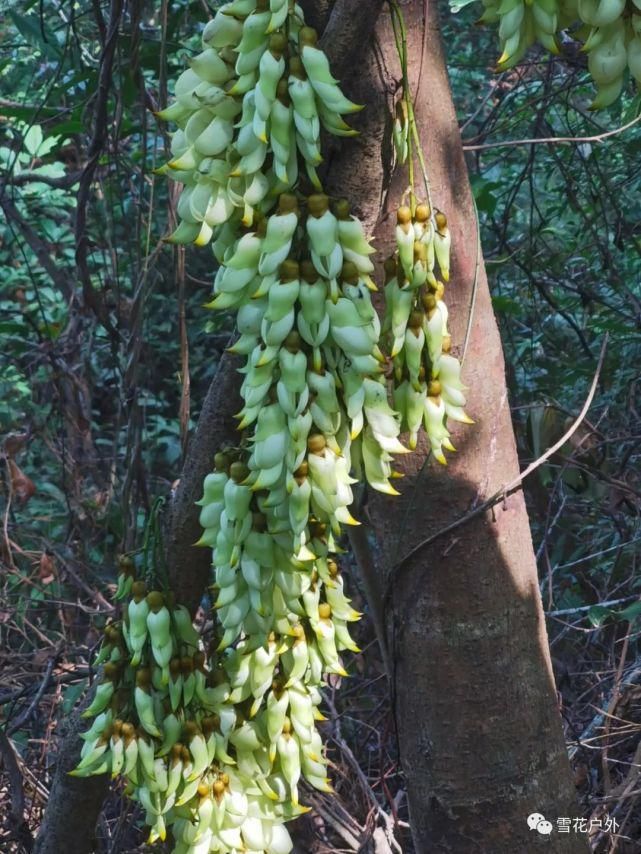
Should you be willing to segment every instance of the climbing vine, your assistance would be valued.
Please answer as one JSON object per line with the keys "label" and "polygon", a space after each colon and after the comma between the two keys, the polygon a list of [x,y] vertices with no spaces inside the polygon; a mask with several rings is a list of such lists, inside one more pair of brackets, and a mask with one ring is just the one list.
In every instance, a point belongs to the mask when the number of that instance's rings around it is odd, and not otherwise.
{"label": "climbing vine", "polygon": [[[468,422],[458,359],[453,355],[444,293],[449,277],[450,235],[445,214],[433,206],[408,83],[404,25],[399,6],[391,6],[404,82],[393,132],[399,162],[408,162],[409,184],[397,211],[396,252],[384,262],[386,311],[382,328],[373,304],[374,250],[347,199],[328,197],[316,170],[322,160],[321,129],[338,137],[355,134],[344,118],[362,108],[344,96],[300,7],[285,0],[235,0],[222,6],[203,32],[203,48],[175,83],[175,101],[158,116],[179,126],[171,142],[172,160],[160,171],[184,185],[177,209],[180,221],[169,242],[211,245],[218,264],[210,310],[234,311],[238,335],[230,349],[242,360],[237,442],[218,450],[200,500],[201,547],[213,550],[214,633],[207,649],[167,582],[156,506],[148,524],[141,552],[122,558],[117,597],[123,602],[122,619],[108,626],[99,658],[104,674],[85,716],[91,718],[76,776],[109,772],[126,780],[127,792],[144,806],[151,842],[171,834],[177,854],[213,851],[288,852],[292,846],[284,822],[302,813],[300,783],[331,792],[320,732],[322,687],[328,674],[346,675],[340,653],[357,650],[348,625],[359,617],[345,594],[340,562],[343,526],[359,524],[351,512],[355,482],[394,496],[392,456],[408,452],[398,435],[406,430],[413,450],[423,424],[435,459],[445,464],[444,450],[453,451],[447,419]],[[419,165],[421,188],[415,185],[415,164]]]}

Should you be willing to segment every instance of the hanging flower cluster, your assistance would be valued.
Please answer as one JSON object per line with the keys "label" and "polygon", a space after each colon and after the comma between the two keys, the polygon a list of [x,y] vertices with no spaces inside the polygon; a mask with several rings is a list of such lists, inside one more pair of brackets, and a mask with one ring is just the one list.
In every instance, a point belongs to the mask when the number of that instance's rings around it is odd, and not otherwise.
{"label": "hanging flower cluster", "polygon": [[614,103],[621,94],[627,68],[637,84],[641,84],[641,4],[635,0],[629,3],[624,0],[537,0],[528,3],[523,0],[482,0],[484,8],[480,21],[484,23],[497,23],[502,52],[497,64],[500,71],[511,68],[523,59],[528,49],[537,42],[554,55],[560,54],[559,37],[562,31],[569,31],[572,38],[582,43],[582,50],[588,54],[588,69],[597,87],[597,94],[590,109],[601,109]]}
{"label": "hanging flower cluster", "polygon": [[322,160],[319,137],[321,126],[335,135],[354,135],[341,116],[362,109],[344,96],[331,75],[326,55],[316,46],[316,30],[305,26],[301,8],[285,0],[235,0],[222,6],[202,34],[203,51],[191,60],[190,67],[176,80],[174,104],[157,115],[180,126],[171,143],[172,160],[160,171],[185,185],[177,207],[180,223],[170,240],[177,243],[208,244],[216,231],[218,261],[234,239],[239,226],[252,226],[256,212],[266,212],[272,207],[278,194],[293,188],[299,180],[299,158],[313,187],[321,190],[316,168]]}
{"label": "hanging flower cluster", "polygon": [[[389,329],[398,413],[388,405],[389,361],[380,350],[381,326],[371,298],[374,251],[347,200],[327,197],[315,169],[321,161],[320,129],[339,135],[354,134],[341,117],[360,108],[343,95],[299,7],[288,0],[235,0],[222,6],[203,32],[203,50],[176,82],[174,103],[158,115],[179,125],[172,138],[172,159],[162,171],[185,185],[178,206],[180,222],[170,242],[211,244],[218,265],[210,309],[234,312],[238,335],[230,351],[243,359],[237,443],[218,450],[199,503],[203,533],[198,545],[213,550],[214,637],[207,649],[168,586],[155,514],[148,530],[142,568],[124,558],[116,596],[123,601],[122,619],[108,626],[99,658],[104,674],[85,716],[93,718],[75,775],[107,773],[126,779],[126,792],[144,807],[151,841],[171,836],[175,854],[287,854],[293,846],[283,823],[306,810],[300,803],[301,782],[329,793],[327,762],[317,726],[322,686],[329,674],[347,675],[340,654],[357,650],[348,625],[359,617],[346,596],[338,559],[344,526],[358,524],[351,512],[356,481],[393,496],[393,455],[408,451],[398,439],[402,425],[409,430],[411,448],[423,421],[436,457],[444,462],[442,447],[451,448],[445,418],[465,420],[459,362],[451,356],[443,291],[449,275],[449,234],[444,216],[422,205],[398,209],[397,254],[386,263]],[[400,127],[408,152],[412,146],[409,133]]]}
{"label": "hanging flower cluster", "polygon": [[396,252],[385,263],[387,281],[385,287],[386,312],[383,329],[390,339],[394,376],[394,405],[402,417],[402,427],[409,432],[409,447],[415,449],[420,428],[424,425],[434,457],[441,463],[447,463],[442,449],[454,451],[447,425],[448,419],[465,423],[473,423],[464,411],[465,402],[464,387],[460,378],[461,364],[451,352],[451,337],[448,331],[448,310],[444,300],[445,284],[449,279],[451,237],[445,215],[440,212],[433,213],[428,203],[411,206],[402,205],[397,211]]}
{"label": "hanging flower cluster", "polygon": [[[248,649],[246,642],[225,657],[206,652],[185,607],[175,604],[172,594],[135,577],[134,561],[126,557],[122,562],[117,596],[125,601],[122,621],[108,625],[97,663],[104,664],[103,677],[84,716],[94,719],[84,738],[80,762],[72,774],[79,777],[104,773],[125,778],[127,793],[142,805],[150,832],[149,841],[164,840],[170,827],[177,852],[252,851],[287,854],[292,846],[283,822],[303,812],[296,797],[284,797],[285,788],[294,793],[302,771],[310,775],[318,787],[328,790],[319,737],[313,723],[321,697],[317,691],[300,692],[275,680],[276,645],[272,635],[264,647]],[[293,757],[290,744],[294,732],[302,734],[304,750]],[[267,694],[267,704],[259,715],[251,713]],[[159,573],[148,567],[145,576],[157,583]],[[266,731],[270,737],[264,744],[257,734]],[[269,706],[272,699],[278,697],[278,709]]]}
{"label": "hanging flower cluster", "polygon": [[[294,724],[293,702],[311,709],[327,674],[346,675],[339,653],[357,649],[349,634],[348,624],[359,616],[346,599],[336,556],[343,524],[358,524],[351,514],[353,471],[358,466],[373,487],[390,493],[391,453],[406,451],[398,440],[399,419],[389,406],[382,368],[385,361],[377,346],[381,328],[370,297],[371,249],[358,222],[343,199],[332,207],[327,195],[283,193],[275,211],[238,239],[228,250],[216,278],[212,306],[236,309],[239,337],[231,350],[244,357],[239,445],[217,453],[214,471],[205,479],[200,520],[204,532],[199,544],[213,548],[215,607],[222,634],[218,649],[224,662],[230,648],[242,671],[252,680],[257,653],[270,659],[269,679],[253,695],[249,718],[255,744],[272,762],[255,769],[255,774],[280,775],[279,796],[290,809],[299,803],[297,786],[300,776],[317,789],[328,790],[322,746],[312,717],[304,730]],[[281,750],[287,749],[288,765],[284,766]]]}

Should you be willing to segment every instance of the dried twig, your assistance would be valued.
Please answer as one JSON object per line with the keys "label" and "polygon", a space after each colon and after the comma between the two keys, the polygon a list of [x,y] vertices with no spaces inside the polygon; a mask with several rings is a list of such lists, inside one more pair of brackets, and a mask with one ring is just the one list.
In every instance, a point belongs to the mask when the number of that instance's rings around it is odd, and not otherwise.
{"label": "dried twig", "polygon": [[632,595],[616,599],[608,600],[578,607],[558,610],[548,611],[545,612],[546,616],[551,617],[569,616],[590,611],[593,607],[611,607],[615,605],[623,604],[634,601],[639,599],[638,595]]}
{"label": "dried twig", "polygon": [[51,657],[47,662],[44,675],[39,686],[38,690],[25,711],[20,714],[8,727],[7,731],[8,735],[11,735],[20,729],[25,722],[27,721],[34,710],[38,705],[48,687],[55,662],[55,658]]}

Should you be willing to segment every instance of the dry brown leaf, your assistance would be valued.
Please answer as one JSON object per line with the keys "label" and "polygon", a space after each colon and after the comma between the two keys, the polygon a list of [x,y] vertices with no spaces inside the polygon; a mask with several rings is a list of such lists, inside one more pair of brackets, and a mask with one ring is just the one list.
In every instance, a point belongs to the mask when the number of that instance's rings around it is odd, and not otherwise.
{"label": "dry brown leaf", "polygon": [[32,480],[27,476],[23,472],[12,458],[7,459],[10,474],[12,491],[15,496],[20,503],[26,504],[36,492],[36,487]]}
{"label": "dry brown leaf", "polygon": [[51,583],[55,580],[55,563],[52,556],[45,552],[43,552],[38,563],[38,577],[42,584],[47,585]]}
{"label": "dry brown leaf", "polygon": [[25,448],[29,437],[28,432],[19,433],[14,432],[7,434],[3,442],[3,448],[7,457],[14,457]]}

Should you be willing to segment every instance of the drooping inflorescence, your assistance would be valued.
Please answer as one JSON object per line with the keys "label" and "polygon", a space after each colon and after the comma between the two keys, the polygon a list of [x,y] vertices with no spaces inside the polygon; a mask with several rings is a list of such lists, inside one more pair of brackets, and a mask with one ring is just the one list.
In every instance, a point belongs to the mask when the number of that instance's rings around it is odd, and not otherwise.
{"label": "drooping inflorescence", "polygon": [[441,464],[446,462],[443,449],[454,451],[447,425],[448,419],[465,423],[473,423],[464,411],[465,402],[464,387],[460,379],[461,363],[451,352],[451,337],[448,330],[448,311],[444,299],[445,285],[449,280],[451,238],[445,215],[441,212],[433,213],[428,203],[411,206],[402,205],[397,212],[396,239],[396,253],[386,261],[386,314],[383,328],[389,339],[394,373],[394,405],[402,417],[402,428],[409,432],[409,448],[416,448],[419,429],[424,426],[434,456]]}
{"label": "drooping inflorescence", "polygon": [[344,96],[331,74],[325,54],[316,46],[316,31],[304,25],[302,9],[286,0],[235,0],[222,6],[202,34],[203,51],[194,58],[175,84],[175,102],[157,115],[180,126],[171,139],[172,159],[160,171],[184,185],[177,211],[181,223],[169,240],[178,243],[208,244],[216,231],[214,252],[221,263],[225,251],[234,241],[240,226],[252,227],[256,212],[265,213],[272,208],[278,195],[298,184],[301,163],[313,188],[322,189],[315,169],[323,159],[320,152],[320,127],[335,135],[354,135],[341,116],[362,109]]}
{"label": "drooping inflorescence", "polygon": [[598,109],[612,105],[620,97],[627,69],[637,84],[641,84],[641,3],[637,0],[547,0],[482,0],[484,11],[479,22],[492,24],[497,23],[502,52],[497,64],[499,71],[511,68],[523,59],[528,49],[537,42],[553,54],[560,54],[561,34],[580,43],[588,56],[588,69],[597,87],[597,93],[591,108]]}
{"label": "drooping inflorescence", "polygon": [[[179,225],[169,242],[211,244],[218,265],[209,309],[234,312],[238,334],[230,350],[242,361],[237,440],[217,452],[199,503],[202,534],[197,546],[212,549],[214,629],[207,648],[168,585],[155,516],[149,526],[143,560],[123,559],[116,596],[124,601],[122,618],[107,627],[100,656],[104,674],[85,716],[94,718],[75,775],[109,772],[126,780],[126,792],[143,806],[152,841],[171,836],[176,854],[215,852],[286,854],[293,847],[283,823],[306,810],[300,803],[302,783],[330,793],[326,758],[317,722],[322,720],[320,691],[328,674],[347,675],[340,653],[357,650],[348,626],[360,616],[346,596],[339,562],[345,526],[358,524],[351,511],[357,481],[394,496],[392,455],[408,452],[398,439],[401,427],[409,429],[412,449],[422,420],[436,458],[444,462],[442,447],[451,448],[445,419],[465,420],[459,362],[451,356],[443,289],[449,275],[449,234],[444,216],[422,205],[399,209],[396,257],[386,264],[391,361],[380,351],[381,325],[372,301],[374,251],[348,200],[325,195],[317,170],[322,158],[320,133],[354,134],[341,117],[360,108],[344,96],[299,7],[288,0],[236,0],[221,7],[203,32],[203,48],[175,84],[175,100],[159,117],[176,122],[170,162],[161,171],[185,185],[178,204]],[[398,413],[387,401],[393,386]]]}
{"label": "drooping inflorescence", "polygon": [[[137,577],[134,561],[125,557],[120,571],[118,596],[125,600],[122,620],[108,625],[97,663],[104,663],[103,677],[84,716],[94,718],[91,728],[82,737],[85,743],[74,776],[106,773],[126,779],[126,792],[142,804],[150,831],[149,841],[164,840],[170,827],[177,853],[201,851],[267,851],[273,854],[287,854],[292,845],[282,822],[302,812],[296,798],[282,797],[285,786],[294,791],[302,770],[323,775],[315,783],[327,789],[324,766],[320,760],[320,741],[312,726],[320,699],[318,692],[296,692],[296,686],[287,687],[274,681],[275,648],[272,636],[265,649],[240,646],[224,658],[206,651],[185,607],[175,604],[173,594],[150,588],[150,583]],[[277,719],[272,708],[250,717],[251,707],[266,695],[288,700],[284,712],[290,716]],[[289,743],[293,731],[303,734],[303,748],[297,762],[290,756]],[[266,731],[271,739],[263,744],[257,733]],[[146,577],[159,580],[153,570]]]}

